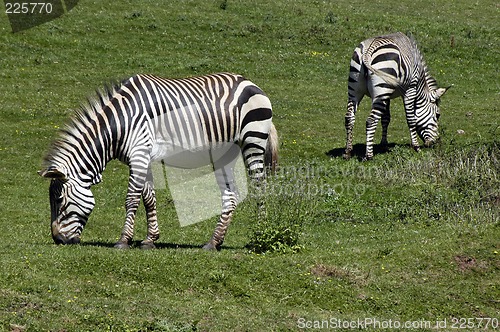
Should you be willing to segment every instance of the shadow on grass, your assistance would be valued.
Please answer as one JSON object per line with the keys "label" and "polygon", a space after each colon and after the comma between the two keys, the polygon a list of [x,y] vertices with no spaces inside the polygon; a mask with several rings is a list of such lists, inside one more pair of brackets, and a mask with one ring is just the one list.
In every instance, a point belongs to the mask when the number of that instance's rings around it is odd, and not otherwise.
{"label": "shadow on grass", "polygon": [[[200,244],[188,244],[168,243],[157,243],[155,244],[157,249],[198,249],[203,250],[202,248],[205,244],[206,243]],[[228,246],[222,245],[222,247],[221,251],[228,250],[238,250],[245,249],[245,247],[244,246],[240,247]],[[138,242],[137,246],[140,246],[140,242]]]}
{"label": "shadow on grass", "polygon": [[[205,243],[201,244],[191,244],[169,243],[155,243],[156,249],[198,249],[202,250],[202,248]],[[83,246],[90,246],[101,247],[114,248],[115,242],[91,241],[89,242],[81,242],[80,245]],[[141,240],[135,240],[130,245],[130,249],[140,249],[141,244]],[[223,245],[221,250],[238,250],[245,249],[245,246],[240,247],[228,246]]]}
{"label": "shadow on grass", "polygon": [[[396,146],[409,147],[409,144],[402,144],[390,143],[386,145],[375,144],[373,149],[374,155],[381,154],[389,153],[392,149],[396,147]],[[366,151],[366,145],[359,143],[354,145],[353,144],[353,149],[351,153],[351,158],[357,158],[360,162],[364,158]],[[332,158],[342,157],[345,150],[345,146],[340,148],[336,148],[324,153],[328,156]]]}

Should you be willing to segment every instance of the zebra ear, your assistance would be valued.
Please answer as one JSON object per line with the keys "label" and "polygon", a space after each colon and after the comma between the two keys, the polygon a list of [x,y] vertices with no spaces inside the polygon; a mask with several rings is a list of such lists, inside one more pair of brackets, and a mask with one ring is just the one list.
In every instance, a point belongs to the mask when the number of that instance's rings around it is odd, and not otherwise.
{"label": "zebra ear", "polygon": [[38,174],[43,177],[55,179],[67,180],[67,176],[65,172],[60,170],[59,170],[57,166],[51,166],[46,169],[38,171]]}
{"label": "zebra ear", "polygon": [[447,90],[451,88],[453,86],[448,86],[450,87],[443,88],[439,88],[435,90],[436,97],[438,97],[435,99],[438,99],[443,95],[445,94]]}
{"label": "zebra ear", "polygon": [[445,93],[451,86],[444,88],[438,88],[434,90],[432,90],[430,94],[431,102],[435,103],[439,103],[439,101],[442,95],[446,94]]}

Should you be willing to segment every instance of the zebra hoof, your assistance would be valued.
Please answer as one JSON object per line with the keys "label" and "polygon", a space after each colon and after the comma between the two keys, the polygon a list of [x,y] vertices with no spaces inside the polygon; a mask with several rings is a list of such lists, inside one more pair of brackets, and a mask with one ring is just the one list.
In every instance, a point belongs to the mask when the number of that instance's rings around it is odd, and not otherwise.
{"label": "zebra hoof", "polygon": [[141,241],[140,249],[144,250],[148,250],[155,249],[156,247],[154,243],[155,242],[147,241],[143,241],[142,243]]}
{"label": "zebra hoof", "polygon": [[215,251],[213,250],[220,251],[221,249],[221,245],[214,245],[214,244],[210,242],[206,244],[203,247],[204,250],[209,251]]}
{"label": "zebra hoof", "polygon": [[362,162],[366,162],[372,160],[373,158],[373,156],[366,156],[362,158]]}
{"label": "zebra hoof", "polygon": [[348,151],[344,152],[342,156],[344,160],[349,160],[351,157],[351,152],[346,152]]}
{"label": "zebra hoof", "polygon": [[114,248],[119,249],[129,249],[130,247],[131,246],[127,243],[123,242],[117,242],[114,246]]}

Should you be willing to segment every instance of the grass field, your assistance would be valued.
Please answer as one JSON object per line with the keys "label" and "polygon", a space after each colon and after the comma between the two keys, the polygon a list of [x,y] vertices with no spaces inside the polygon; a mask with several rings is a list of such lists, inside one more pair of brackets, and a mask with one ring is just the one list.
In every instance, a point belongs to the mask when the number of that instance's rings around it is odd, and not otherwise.
{"label": "grass field", "polygon": [[[500,34],[498,1],[456,0],[436,4],[432,1],[252,1],[214,0],[157,2],[145,0],[105,2],[81,0],[71,11],[57,19],[14,35],[4,12],[0,13],[0,186],[2,194],[0,221],[0,331],[282,331],[335,326],[367,318],[380,322],[367,328],[387,327],[388,322],[415,322],[404,330],[451,330],[455,327],[499,329],[500,309]],[[166,190],[157,191],[161,237],[155,251],[113,249],[123,224],[128,169],[116,161],[108,165],[102,184],[92,187],[97,203],[78,246],[55,246],[50,235],[48,182],[37,175],[44,154],[62,124],[79,104],[105,83],[140,73],[151,73],[167,77],[183,77],[222,71],[241,73],[265,90],[273,103],[274,121],[280,136],[280,171],[270,180],[274,185],[266,200],[267,220],[256,220],[255,205],[249,198],[240,205],[221,252],[204,252],[199,248],[210,238],[216,219],[181,228]],[[401,100],[394,101],[389,136],[390,152],[376,153],[373,161],[342,160],[349,60],[356,45],[367,37],[396,31],[408,32],[416,38],[433,75],[442,86],[454,85],[442,99],[440,125],[442,139],[439,144],[416,153],[409,148],[409,136]],[[354,137],[357,156],[361,158],[364,147],[364,125],[370,103],[365,99],[357,118]],[[273,252],[257,253],[250,248],[257,238],[277,249]],[[136,225],[136,241],[145,237],[145,213],[140,210]],[[278,245],[288,235],[297,242],[294,246]]]}

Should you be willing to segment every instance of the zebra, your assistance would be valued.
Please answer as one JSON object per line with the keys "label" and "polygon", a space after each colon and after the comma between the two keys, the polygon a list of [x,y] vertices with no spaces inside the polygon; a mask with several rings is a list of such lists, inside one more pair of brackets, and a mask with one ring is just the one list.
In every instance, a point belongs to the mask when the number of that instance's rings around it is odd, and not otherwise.
{"label": "zebra", "polygon": [[370,96],[372,100],[372,110],[366,122],[366,152],[364,160],[373,159],[373,141],[376,128],[380,118],[382,125],[382,133],[381,146],[387,146],[387,131],[390,121],[390,99],[402,96],[411,139],[411,145],[415,151],[419,151],[418,136],[423,140],[426,147],[432,145],[438,137],[438,119],[440,115],[439,104],[441,96],[446,92],[448,88],[439,88],[435,80],[430,74],[422,55],[417,47],[416,42],[401,32],[372,38],[363,41],[355,49],[350,62],[350,69],[348,83],[348,98],[347,111],[345,115],[346,141],[346,148],[343,157],[348,160],[351,156],[353,128],[357,109],[364,95]]}
{"label": "zebra", "polygon": [[147,216],[147,236],[141,243],[141,248],[155,248],[154,242],[159,238],[155,195],[151,163],[160,160],[178,167],[191,168],[212,164],[222,197],[222,211],[210,241],[202,248],[209,250],[220,250],[237,204],[237,192],[233,179],[234,153],[241,154],[250,177],[256,183],[262,183],[268,167],[272,170],[276,167],[278,155],[278,136],[272,120],[272,108],[270,100],[259,87],[238,74],[219,73],[210,75],[178,79],[168,79],[146,74],[139,74],[101,90],[75,113],[51,145],[43,161],[43,169],[38,172],[42,177],[50,178],[49,196],[51,211],[51,230],[55,244],[71,244],[80,243],[81,234],[95,205],[94,198],[90,188],[102,180],[102,173],[110,160],[117,159],[129,166],[129,179],[125,205],[126,209],[125,225],[115,248],[129,248],[133,237],[135,216],[142,196]]}

